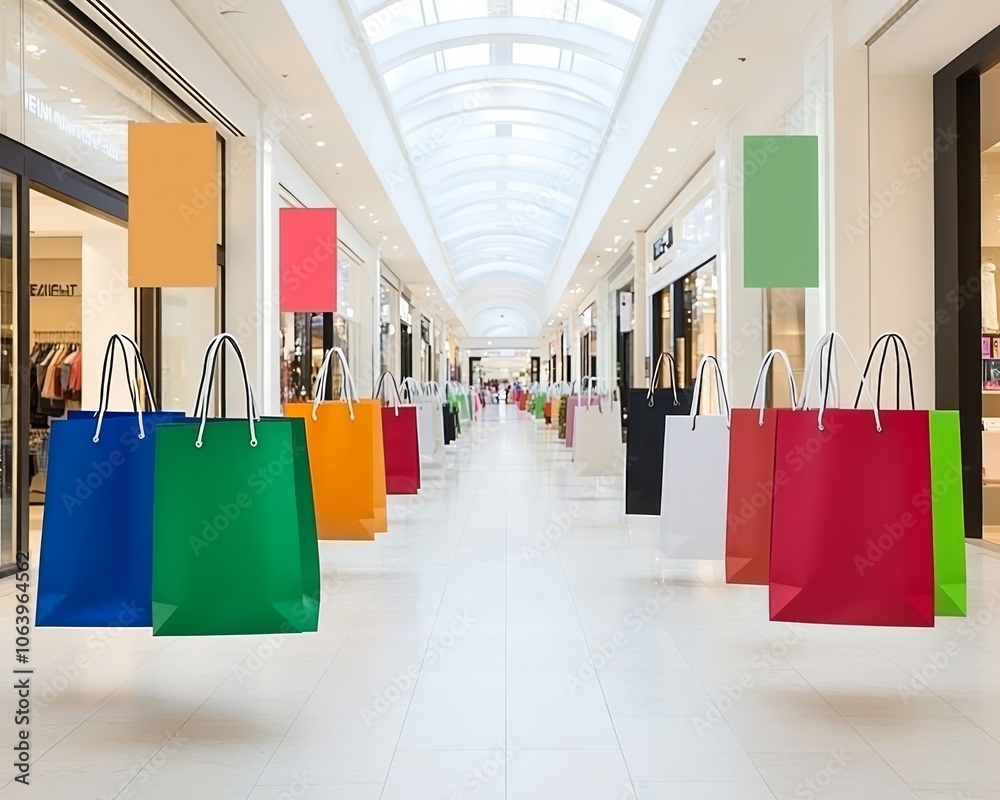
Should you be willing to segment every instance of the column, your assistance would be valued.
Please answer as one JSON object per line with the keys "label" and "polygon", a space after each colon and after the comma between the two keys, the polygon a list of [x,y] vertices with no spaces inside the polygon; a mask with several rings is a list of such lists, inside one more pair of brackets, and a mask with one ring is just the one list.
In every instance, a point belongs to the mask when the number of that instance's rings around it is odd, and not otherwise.
{"label": "column", "polygon": [[634,308],[635,324],[632,337],[632,377],[631,386],[636,387],[644,387],[648,386],[647,361],[651,350],[652,332],[649,316],[650,301],[647,295],[648,259],[646,232],[637,230],[634,235],[635,249]]}

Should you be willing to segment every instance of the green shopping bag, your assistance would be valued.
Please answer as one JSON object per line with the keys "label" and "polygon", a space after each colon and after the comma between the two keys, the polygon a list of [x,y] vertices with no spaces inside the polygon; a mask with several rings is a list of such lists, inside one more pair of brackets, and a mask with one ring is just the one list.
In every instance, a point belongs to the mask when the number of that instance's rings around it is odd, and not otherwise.
{"label": "green shopping bag", "polygon": [[967,615],[967,585],[965,529],[963,495],[963,478],[960,435],[959,411],[933,411],[929,413],[932,489],[932,510],[935,578],[935,615],[963,617]]}
{"label": "green shopping bag", "polygon": [[206,354],[203,382],[209,381],[204,403],[200,403],[200,418],[158,428],[155,455],[152,613],[154,635],[219,635],[315,632],[318,627],[320,580],[316,524],[304,420],[267,418],[257,420],[250,385],[243,368],[249,418],[208,421],[209,394],[218,350],[228,342],[232,344],[243,367],[243,357],[231,336],[214,339]]}
{"label": "green shopping bag", "polygon": [[534,396],[534,414],[535,418],[541,420],[545,418],[545,407],[547,399],[545,393],[539,391],[539,393]]}

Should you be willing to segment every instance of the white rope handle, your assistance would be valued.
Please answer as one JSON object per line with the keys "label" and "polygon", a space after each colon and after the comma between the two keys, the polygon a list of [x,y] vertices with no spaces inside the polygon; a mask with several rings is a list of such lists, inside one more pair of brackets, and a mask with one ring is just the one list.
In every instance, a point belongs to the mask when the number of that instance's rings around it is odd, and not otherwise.
{"label": "white rope handle", "polygon": [[[113,375],[114,359],[118,346],[121,347],[127,382],[131,397],[134,411],[138,416],[139,440],[145,439],[142,404],[138,400],[138,391],[137,376],[134,380],[129,365],[128,353],[123,338],[135,347],[135,353],[142,364],[142,359],[137,346],[131,339],[122,334],[115,334],[110,337],[106,350],[103,367],[96,427],[92,440],[96,445],[100,440],[100,435],[105,415],[110,404],[111,386],[111,380]],[[146,384],[147,396],[150,396],[148,384]],[[157,410],[153,404],[153,411]],[[145,370],[143,365],[143,375]]]}
{"label": "white rope handle", "polygon": [[671,387],[673,391],[674,399],[674,406],[679,406],[679,400],[677,390],[677,369],[676,362],[673,357],[669,352],[663,352],[658,360],[651,380],[650,387],[647,394],[647,403],[650,408],[654,407],[654,395],[661,366],[664,360],[669,360],[671,367]]}
{"label": "white rope handle", "polygon": [[[354,402],[360,402],[356,386],[345,355],[342,349],[337,346],[328,350],[314,385],[314,401],[312,417],[315,422],[318,418],[318,410],[324,399],[331,360],[336,356],[339,360],[342,368],[343,382],[341,389],[341,399],[346,398],[348,406],[350,420],[355,421]],[[354,395],[353,400],[351,396],[352,390]]]}
{"label": "white rope handle", "polygon": [[767,376],[773,365],[775,358],[779,358],[785,363],[789,384],[791,403],[793,409],[797,407],[797,390],[790,361],[786,352],[780,349],[775,349],[768,352],[761,366],[755,386],[751,408],[756,408],[757,399],[759,395],[761,403],[759,423],[760,427],[764,426],[766,399],[763,389]]}
{"label": "white rope handle", "polygon": [[716,384],[720,397],[720,408],[731,425],[731,411],[726,393],[723,375],[720,364],[714,355],[705,355],[700,363],[695,387],[690,415],[693,429],[701,410],[700,411],[705,370],[711,364],[713,368]]}
{"label": "white rope handle", "polygon": [[423,390],[419,383],[411,376],[404,378],[402,388],[410,393],[410,398],[412,402],[418,402],[423,395]]}
{"label": "white rope handle", "polygon": [[832,384],[834,403],[839,405],[839,376],[837,370],[833,370],[831,375],[824,375],[821,365],[824,352],[829,343],[829,335],[822,337],[817,343],[807,363],[805,377],[797,409],[804,410],[811,408],[809,403],[814,381],[814,376],[819,374],[819,391],[824,392],[826,388],[825,380],[829,380]]}
{"label": "white rope handle", "polygon": [[385,371],[380,375],[374,395],[376,399],[380,398],[385,381],[387,377],[391,380],[391,385],[393,390],[395,415],[397,418],[399,415],[399,409],[402,404],[402,400],[396,380],[393,374],[389,371]]}
{"label": "white rope handle", "polygon": [[842,343],[857,371],[873,409],[877,432],[881,433],[883,429],[881,424],[880,411],[872,395],[866,379],[858,362],[851,351],[846,341],[842,335],[833,331],[824,338],[829,342],[830,349],[826,359],[827,371],[827,377],[826,388],[820,408],[818,418],[818,427],[820,431],[824,431],[823,419],[826,412],[831,380],[830,375],[832,371],[834,362],[833,357],[837,341]]}
{"label": "white rope handle", "polygon": [[212,340],[206,352],[205,362],[203,366],[203,379],[207,379],[206,389],[200,412],[200,423],[195,446],[200,449],[203,445],[204,434],[208,418],[208,412],[214,380],[214,373],[219,354],[227,344],[231,346],[238,358],[244,383],[246,400],[247,416],[250,432],[250,445],[255,448],[258,444],[255,423],[257,419],[255,399],[248,375],[244,357],[237,341],[232,335],[223,333],[219,335]]}

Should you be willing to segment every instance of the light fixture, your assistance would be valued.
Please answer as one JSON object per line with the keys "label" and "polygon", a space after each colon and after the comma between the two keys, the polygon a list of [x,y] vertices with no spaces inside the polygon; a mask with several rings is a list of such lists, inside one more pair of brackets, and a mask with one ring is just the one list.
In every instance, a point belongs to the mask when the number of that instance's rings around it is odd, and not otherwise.
{"label": "light fixture", "polygon": [[363,205],[359,205],[359,210],[364,210],[366,209],[366,205],[362,204]]}
{"label": "light fixture", "polygon": [[692,126],[695,127],[699,125],[699,121],[697,120],[692,120],[691,123]]}
{"label": "light fixture", "polygon": [[326,142],[321,140],[316,142],[316,146],[320,147],[324,147],[326,144]]}
{"label": "light fixture", "polygon": [[645,184],[644,188],[648,190],[653,188],[653,184],[651,183],[647,183],[649,184]]}
{"label": "light fixture", "polygon": [[630,220],[628,219],[623,219],[621,223],[627,225],[630,224]]}
{"label": "light fixture", "polygon": [[394,250],[398,250],[399,249],[399,245],[394,245],[393,248]]}
{"label": "light fixture", "polygon": [[77,97],[73,97],[69,99],[72,101],[70,102],[77,104],[82,102],[81,98]]}
{"label": "light fixture", "polygon": [[668,153],[675,153],[677,152],[677,148],[675,147],[670,147],[672,148],[668,148]]}
{"label": "light fixture", "polygon": [[344,163],[342,162],[336,162],[335,167],[338,168],[342,168],[344,165]]}
{"label": "light fixture", "polygon": [[609,253],[612,252],[613,248],[611,247],[607,247],[603,249],[605,250],[604,251]]}
{"label": "light fixture", "polygon": [[592,268],[588,270],[589,273],[593,273],[594,271],[594,269]]}
{"label": "light fixture", "polygon": [[386,241],[390,238],[386,235],[383,235],[382,239],[384,240],[382,241]]}
{"label": "light fixture", "polygon": [[641,200],[639,199],[634,199],[633,202],[635,204],[640,204]]}
{"label": "light fixture", "polygon": [[64,91],[72,92],[70,91],[72,91],[68,86],[62,85],[59,88]]}
{"label": "light fixture", "polygon": [[557,316],[561,318],[563,316],[563,312],[561,311],[559,312],[558,312]]}
{"label": "light fixture", "polygon": [[369,212],[369,217],[374,217],[374,212]]}
{"label": "light fixture", "polygon": [[306,112],[301,115],[300,116],[300,120],[304,121],[310,119],[314,115],[310,112]]}
{"label": "light fixture", "polygon": [[375,219],[377,220],[373,220],[373,224],[379,224],[379,220]]}
{"label": "light fixture", "polygon": [[721,78],[717,78],[712,81],[712,85],[714,86],[718,86],[722,84],[723,83],[723,79]]}
{"label": "light fixture", "polygon": [[25,48],[26,51],[30,53],[34,53],[39,50],[39,46],[35,44],[28,44]]}
{"label": "light fixture", "polygon": [[488,341],[488,346],[492,346],[492,341]]}
{"label": "light fixture", "polygon": [[[658,175],[662,174],[663,170],[663,168],[659,166],[653,168],[653,170],[654,174]],[[668,151],[671,152],[675,152],[677,148],[672,148]]]}
{"label": "light fixture", "polygon": [[650,180],[652,181],[656,181],[659,179],[659,175],[658,175],[655,174],[650,176]]}

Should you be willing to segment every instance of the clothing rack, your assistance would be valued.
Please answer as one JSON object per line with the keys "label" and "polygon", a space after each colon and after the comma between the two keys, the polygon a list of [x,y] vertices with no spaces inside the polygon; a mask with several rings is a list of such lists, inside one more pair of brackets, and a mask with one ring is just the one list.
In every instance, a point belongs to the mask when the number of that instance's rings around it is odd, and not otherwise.
{"label": "clothing rack", "polygon": [[78,330],[44,331],[38,330],[32,332],[34,341],[39,341],[57,343],[76,343],[81,341],[82,337],[82,332]]}

